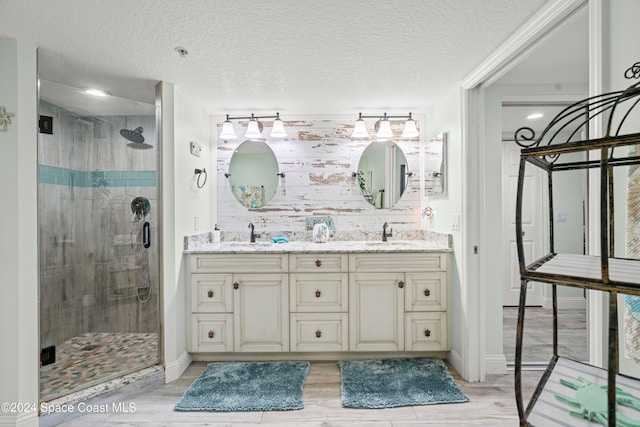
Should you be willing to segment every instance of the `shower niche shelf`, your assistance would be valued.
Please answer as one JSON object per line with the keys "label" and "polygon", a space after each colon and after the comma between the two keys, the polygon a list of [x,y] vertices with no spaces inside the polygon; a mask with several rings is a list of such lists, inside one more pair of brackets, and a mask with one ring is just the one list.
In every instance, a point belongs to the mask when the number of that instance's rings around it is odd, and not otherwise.
{"label": "shower niche shelf", "polygon": [[[616,426],[616,417],[620,422],[640,419],[640,412],[628,404],[634,396],[640,396],[640,381],[619,374],[618,295],[640,296],[640,254],[626,254],[622,257],[616,255],[622,245],[615,243],[616,213],[627,200],[619,196],[630,189],[631,173],[640,173],[640,157],[635,150],[640,144],[640,133],[627,133],[640,114],[640,109],[635,108],[640,101],[640,82],[624,90],[591,97],[567,107],[555,117],[537,138],[531,128],[522,128],[516,131],[516,142],[522,147],[516,201],[516,235],[521,285],[517,329],[515,364],[515,386],[517,406],[521,425],[547,425],[561,423],[574,426],[582,416],[588,425],[588,417],[610,426]],[[608,370],[604,370],[563,357],[558,354],[557,285],[604,292],[609,295],[609,316]],[[588,175],[591,183],[599,187],[600,237],[598,256],[562,253],[555,251],[553,191],[572,173]],[[523,353],[523,336],[527,287],[550,284],[552,292],[553,314],[553,355],[526,409],[523,402],[521,377]],[[548,194],[547,207],[547,254],[536,260],[528,259],[523,234],[525,192],[533,190],[525,185],[527,168],[540,168],[546,175]],[[606,125],[606,135],[602,138],[592,139],[587,137],[590,122],[601,119]],[[602,399],[596,402],[599,409],[594,408],[594,403],[581,400],[585,393],[596,395]],[[636,194],[640,197],[640,174],[638,176]],[[587,134],[586,140],[575,140],[582,132]]]}

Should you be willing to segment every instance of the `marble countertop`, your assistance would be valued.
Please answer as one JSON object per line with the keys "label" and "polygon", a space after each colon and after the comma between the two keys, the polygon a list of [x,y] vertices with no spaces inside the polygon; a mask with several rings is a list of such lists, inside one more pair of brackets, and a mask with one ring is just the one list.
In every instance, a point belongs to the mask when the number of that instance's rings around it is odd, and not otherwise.
{"label": "marble countertop", "polygon": [[233,253],[328,253],[332,252],[337,253],[351,252],[368,253],[423,252],[451,252],[452,250],[448,245],[444,245],[440,242],[433,242],[422,240],[390,240],[386,242],[378,241],[329,241],[325,243],[319,243],[307,241],[297,241],[285,243],[275,243],[260,241],[254,243],[234,241],[217,243],[203,242],[185,249],[184,254]]}

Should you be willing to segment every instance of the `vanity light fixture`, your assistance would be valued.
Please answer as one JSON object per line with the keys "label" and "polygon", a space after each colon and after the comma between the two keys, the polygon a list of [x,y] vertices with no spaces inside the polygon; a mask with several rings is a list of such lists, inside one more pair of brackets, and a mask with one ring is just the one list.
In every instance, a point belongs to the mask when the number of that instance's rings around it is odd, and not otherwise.
{"label": "vanity light fixture", "polygon": [[227,140],[237,139],[237,135],[234,130],[233,124],[230,120],[249,120],[246,131],[244,136],[249,139],[261,138],[263,126],[259,119],[273,119],[272,130],[269,137],[276,138],[282,138],[287,136],[283,121],[279,118],[279,112],[274,116],[255,116],[252,112],[251,116],[235,117],[230,117],[227,113],[226,119],[223,123],[222,130],[219,138]]}
{"label": "vanity light fixture", "polygon": [[369,136],[364,119],[367,118],[373,118],[378,119],[375,126],[377,132],[376,137],[383,139],[388,139],[394,137],[389,119],[406,119],[404,128],[401,136],[404,138],[413,138],[419,136],[419,132],[416,126],[415,120],[412,117],[412,112],[405,116],[396,116],[388,115],[385,113],[381,116],[364,116],[360,113],[356,121],[352,135],[355,138],[365,138]]}

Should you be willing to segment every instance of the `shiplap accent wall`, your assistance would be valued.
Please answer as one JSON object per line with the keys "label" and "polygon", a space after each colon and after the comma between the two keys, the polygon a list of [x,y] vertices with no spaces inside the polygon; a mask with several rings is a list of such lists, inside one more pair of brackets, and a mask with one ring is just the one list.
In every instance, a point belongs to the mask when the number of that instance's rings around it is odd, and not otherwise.
{"label": "shiplap accent wall", "polygon": [[[413,174],[402,197],[394,207],[387,209],[375,209],[362,196],[357,180],[351,173],[357,172],[359,160],[364,150],[375,139],[374,120],[369,121],[371,138],[367,139],[351,139],[355,117],[333,117],[320,119],[309,119],[284,122],[289,137],[282,139],[265,138],[264,142],[270,146],[278,160],[279,171],[285,173],[285,177],[280,179],[274,198],[261,209],[246,209],[233,197],[228,179],[224,175],[229,169],[229,163],[235,149],[246,140],[242,137],[247,123],[235,123],[235,129],[239,139],[227,141],[217,138],[217,193],[218,213],[217,224],[223,231],[246,231],[249,222],[253,223],[257,230],[269,232],[305,230],[305,218],[311,216],[332,216],[337,231],[378,231],[386,221],[397,230],[420,230],[420,138],[399,139],[404,121],[392,121],[392,128],[398,137],[393,140],[403,151],[407,159],[409,171]],[[269,136],[271,123],[265,121],[263,135]],[[218,123],[216,135],[219,135],[222,123]]]}

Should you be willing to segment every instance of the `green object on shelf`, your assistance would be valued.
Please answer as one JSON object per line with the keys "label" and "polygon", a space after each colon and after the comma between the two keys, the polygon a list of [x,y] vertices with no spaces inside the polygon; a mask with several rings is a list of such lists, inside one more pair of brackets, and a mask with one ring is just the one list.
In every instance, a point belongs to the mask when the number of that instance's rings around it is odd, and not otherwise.
{"label": "green object on shelf", "polygon": [[[591,421],[596,421],[603,425],[608,425],[607,418],[607,386],[593,383],[582,377],[578,377],[577,381],[565,379],[560,379],[561,384],[576,390],[575,399],[558,393],[553,393],[556,399],[566,404],[579,409],[580,411],[571,411],[568,413],[572,416]],[[616,403],[634,408],[640,411],[640,401],[629,393],[617,387],[616,390]],[[616,414],[616,425],[624,427],[640,427],[640,420],[634,420],[617,411]]]}

